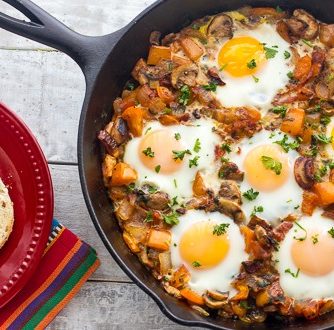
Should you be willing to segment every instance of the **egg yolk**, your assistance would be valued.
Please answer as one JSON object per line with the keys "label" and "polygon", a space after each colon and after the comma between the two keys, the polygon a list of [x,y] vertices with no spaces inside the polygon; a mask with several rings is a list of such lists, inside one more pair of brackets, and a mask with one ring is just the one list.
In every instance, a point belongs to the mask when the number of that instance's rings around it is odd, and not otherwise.
{"label": "egg yolk", "polygon": [[224,72],[228,72],[231,76],[236,77],[241,77],[255,74],[255,73],[261,69],[266,62],[266,59],[263,45],[259,41],[254,38],[247,36],[237,37],[233,38],[225,43],[221,49],[218,56],[218,62],[220,67],[224,68]]}
{"label": "egg yolk", "polygon": [[292,245],[291,249],[291,253],[293,261],[296,267],[302,272],[308,275],[313,277],[326,275],[334,270],[334,241],[332,237],[326,232],[321,233],[321,231],[315,231],[311,232],[308,232],[307,238],[303,241],[295,240]]}
{"label": "egg yolk", "polygon": [[146,135],[142,139],[139,145],[138,153],[142,164],[148,168],[159,173],[166,174],[172,173],[178,171],[183,164],[182,160],[176,160],[172,157],[174,157],[173,151],[180,151],[185,149],[182,145],[180,141],[175,139],[174,133],[168,130],[159,130]]}
{"label": "egg yolk", "polygon": [[[250,184],[252,186],[260,191],[272,191],[280,187],[287,181],[289,174],[289,162],[287,156],[278,145],[270,144],[259,146],[251,150],[246,156],[244,162],[245,175],[246,179]],[[278,169],[278,166],[281,166],[280,173],[276,173],[275,169]]]}
{"label": "egg yolk", "polygon": [[[204,221],[195,224],[183,234],[179,244],[179,248],[182,259],[197,269],[201,270],[210,268],[215,266],[222,262],[226,256],[229,250],[229,239],[227,234],[217,235],[213,235],[214,228],[214,224]],[[198,263],[199,268],[193,263]]]}
{"label": "egg yolk", "polygon": [[334,127],[331,132],[332,141],[331,144],[334,151]]}

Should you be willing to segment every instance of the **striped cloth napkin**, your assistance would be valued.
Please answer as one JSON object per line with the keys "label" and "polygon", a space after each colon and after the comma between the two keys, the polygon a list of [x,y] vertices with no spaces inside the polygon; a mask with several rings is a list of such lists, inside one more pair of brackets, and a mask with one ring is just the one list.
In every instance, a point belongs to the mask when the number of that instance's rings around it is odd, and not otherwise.
{"label": "striped cloth napkin", "polygon": [[44,329],[66,305],[74,296],[95,270],[99,267],[100,263],[95,250],[62,225],[57,221],[53,219],[52,229],[47,246],[37,271],[20,293],[6,305],[0,309],[0,329]]}

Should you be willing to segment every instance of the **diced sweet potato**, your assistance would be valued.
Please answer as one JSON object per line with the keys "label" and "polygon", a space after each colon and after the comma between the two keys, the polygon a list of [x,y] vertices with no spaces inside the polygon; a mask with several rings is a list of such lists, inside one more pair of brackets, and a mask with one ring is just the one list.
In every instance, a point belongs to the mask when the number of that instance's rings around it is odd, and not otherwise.
{"label": "diced sweet potato", "polygon": [[160,251],[165,251],[169,250],[169,248],[171,241],[171,233],[168,231],[166,231],[151,229],[148,235],[147,241],[146,245],[152,248],[156,249]]}
{"label": "diced sweet potato", "polygon": [[298,60],[295,67],[293,75],[295,79],[299,80],[300,81],[304,81],[308,78],[310,71],[312,67],[312,60],[310,56],[309,55],[305,55]]}
{"label": "diced sweet potato", "polygon": [[180,292],[183,298],[185,298],[189,303],[197,305],[204,305],[204,301],[202,296],[197,293],[189,288],[183,288],[185,289],[181,289]]}
{"label": "diced sweet potato", "polygon": [[131,168],[128,164],[124,163],[119,163],[114,166],[111,182],[111,186],[118,186],[127,185],[136,181],[137,177],[137,174],[135,170]]}
{"label": "diced sweet potato", "polygon": [[203,49],[194,39],[190,38],[184,38],[180,40],[180,44],[182,48],[185,53],[191,60],[195,61],[199,59],[203,54],[204,53]]}
{"label": "diced sweet potato", "polygon": [[157,89],[158,96],[159,96],[161,100],[167,104],[168,104],[176,99],[175,98],[173,94],[168,88],[161,86],[160,85]]}
{"label": "diced sweet potato", "polygon": [[245,251],[248,253],[252,252],[251,251],[251,247],[253,242],[255,238],[255,234],[254,231],[245,225],[241,225],[240,228],[241,233],[244,235],[245,239],[245,244],[246,246]]}
{"label": "diced sweet potato", "polygon": [[236,295],[231,298],[232,301],[244,300],[248,298],[249,290],[249,289],[247,285],[236,285],[236,289],[239,291]]}
{"label": "diced sweet potato", "polygon": [[316,183],[314,186],[314,190],[317,195],[318,195],[320,203],[323,206],[328,205],[334,203],[334,183],[330,182],[323,182],[319,183]]}
{"label": "diced sweet potato", "polygon": [[306,191],[306,189],[303,193],[303,196],[302,205],[301,209],[303,213],[310,216],[312,215],[314,210],[319,203],[319,198],[317,194],[311,191]]}
{"label": "diced sweet potato", "polygon": [[127,122],[130,132],[136,137],[140,136],[142,135],[143,125],[144,116],[145,114],[142,108],[138,107],[128,107],[122,114],[122,118]]}
{"label": "diced sweet potato", "polygon": [[270,296],[267,290],[262,290],[256,297],[256,304],[258,307],[262,307],[268,304],[270,300]]}
{"label": "diced sweet potato", "polygon": [[293,135],[291,136],[296,136],[300,134],[302,130],[304,123],[305,113],[303,109],[297,108],[293,108],[288,111],[288,112],[281,125],[281,130],[286,133]]}
{"label": "diced sweet potato", "polygon": [[205,195],[207,191],[205,186],[203,178],[199,171],[197,171],[194,182],[193,183],[193,194],[196,196],[201,196]]}
{"label": "diced sweet potato", "polygon": [[179,122],[175,116],[171,115],[161,115],[159,118],[159,120],[161,124],[166,126],[177,125]]}
{"label": "diced sweet potato", "polygon": [[154,45],[152,46],[151,46],[148,57],[147,62],[148,65],[157,65],[161,59],[167,59],[167,60],[171,59],[171,51],[170,47],[158,46]]}

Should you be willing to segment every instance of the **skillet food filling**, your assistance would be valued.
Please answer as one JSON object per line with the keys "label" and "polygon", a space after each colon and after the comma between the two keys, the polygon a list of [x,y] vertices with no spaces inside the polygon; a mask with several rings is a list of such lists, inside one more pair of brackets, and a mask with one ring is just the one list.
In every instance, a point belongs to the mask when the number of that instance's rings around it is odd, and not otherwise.
{"label": "skillet food filling", "polygon": [[287,13],[280,8],[247,8],[200,18],[179,32],[162,37],[159,32],[152,32],[147,59],[139,59],[120,97],[114,101],[112,121],[97,135],[104,148],[103,177],[127,246],[152,273],[170,295],[185,301],[202,315],[238,319],[248,323],[263,322],[268,317],[289,321],[298,318],[314,319],[334,309],[334,47],[334,25],[323,24],[301,8]]}

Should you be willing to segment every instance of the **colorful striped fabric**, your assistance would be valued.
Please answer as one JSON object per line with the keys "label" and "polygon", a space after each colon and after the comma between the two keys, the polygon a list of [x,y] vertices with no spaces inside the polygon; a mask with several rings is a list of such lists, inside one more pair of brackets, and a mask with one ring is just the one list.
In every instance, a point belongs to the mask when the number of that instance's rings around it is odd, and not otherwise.
{"label": "colorful striped fabric", "polygon": [[91,275],[98,267],[100,263],[97,257],[96,251],[63,226],[54,220],[52,226],[52,231],[50,235],[48,244],[40,264],[36,273],[21,292],[12,300],[0,310],[0,329],[44,329],[65,306],[69,302]]}

